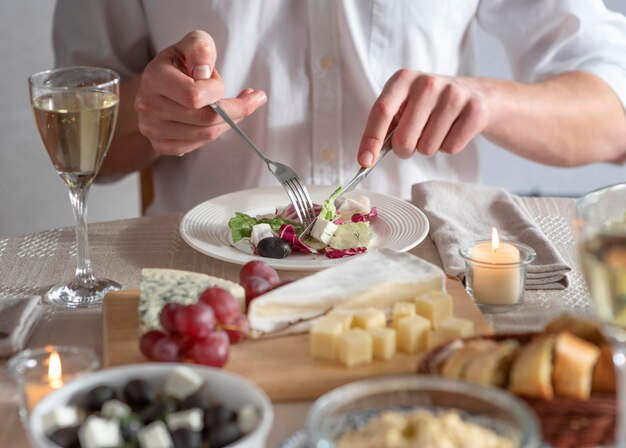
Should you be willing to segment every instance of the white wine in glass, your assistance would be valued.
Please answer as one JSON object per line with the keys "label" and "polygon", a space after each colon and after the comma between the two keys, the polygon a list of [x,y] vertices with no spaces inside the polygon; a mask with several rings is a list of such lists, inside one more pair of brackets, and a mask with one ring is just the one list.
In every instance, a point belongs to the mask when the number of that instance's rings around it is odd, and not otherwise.
{"label": "white wine in glass", "polygon": [[576,228],[578,235],[578,243],[584,276],[594,305],[596,315],[602,325],[603,333],[613,348],[613,359],[616,369],[619,409],[615,446],[626,447],[626,294],[626,184],[619,184],[592,192],[582,197],[577,204]]}
{"label": "white wine in glass", "polygon": [[86,202],[90,185],[97,175],[109,147],[115,128],[119,99],[119,76],[111,70],[93,67],[70,67],[36,73],[29,78],[30,96],[37,126],[43,142],[54,167],[68,187],[76,221],[77,255],[77,267],[75,276],[71,281],[58,284],[48,291],[46,299],[51,303],[66,307],[79,307],[98,306],[109,291],[120,289],[120,284],[110,280],[97,278],[92,271],[87,233]]}

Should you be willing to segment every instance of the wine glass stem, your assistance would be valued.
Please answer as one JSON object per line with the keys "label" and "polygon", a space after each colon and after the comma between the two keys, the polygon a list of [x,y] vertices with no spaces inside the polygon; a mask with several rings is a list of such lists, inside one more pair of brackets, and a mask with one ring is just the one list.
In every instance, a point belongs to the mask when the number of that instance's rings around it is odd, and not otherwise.
{"label": "wine glass stem", "polygon": [[82,286],[89,287],[95,281],[95,277],[93,273],[92,269],[88,239],[88,230],[86,218],[87,208],[86,202],[89,190],[89,187],[70,187],[70,198],[76,222],[77,263],[77,267],[75,275],[75,281],[80,282]]}
{"label": "wine glass stem", "polygon": [[616,421],[616,433],[615,448],[626,448],[626,347],[625,343],[613,342],[613,360],[615,367],[618,397],[618,409]]}

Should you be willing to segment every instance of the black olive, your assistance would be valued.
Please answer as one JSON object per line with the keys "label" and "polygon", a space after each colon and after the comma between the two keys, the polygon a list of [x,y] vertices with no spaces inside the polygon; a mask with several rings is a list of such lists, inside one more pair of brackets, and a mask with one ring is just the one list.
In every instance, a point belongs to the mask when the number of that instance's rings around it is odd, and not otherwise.
{"label": "black olive", "polygon": [[222,405],[213,405],[206,410],[204,416],[204,431],[206,436],[208,436],[221,427],[227,425],[228,423],[235,422],[236,418],[236,413]]}
{"label": "black olive", "polygon": [[133,409],[138,410],[142,409],[154,401],[156,397],[156,392],[154,387],[149,383],[143,380],[137,379],[128,382],[125,387],[123,393],[124,397],[127,402]]}
{"label": "black olive", "polygon": [[221,426],[210,432],[209,445],[212,448],[221,448],[231,444],[241,438],[242,434],[236,422],[231,422]]}
{"label": "black olive", "polygon": [[120,420],[120,429],[123,439],[128,442],[131,442],[135,440],[138,432],[143,426],[140,420],[140,417],[136,414],[132,414]]}
{"label": "black olive", "polygon": [[89,412],[97,412],[101,410],[102,406],[105,402],[116,398],[116,393],[114,389],[110,386],[102,385],[103,386],[98,386],[88,392],[84,400],[84,408]]}
{"label": "black olive", "polygon": [[182,428],[178,429],[171,434],[174,445],[175,448],[202,448],[202,438],[201,433]]}
{"label": "black olive", "polygon": [[287,242],[280,238],[276,237],[268,237],[261,240],[258,244],[256,248],[259,255],[269,258],[281,259],[287,257],[291,252],[291,248]]}
{"label": "black olive", "polygon": [[198,408],[205,412],[209,409],[210,405],[209,401],[207,397],[200,393],[195,393],[190,395],[183,400],[179,403],[179,410],[187,410],[191,409]]}
{"label": "black olive", "polygon": [[167,399],[165,400],[156,402],[149,405],[143,408],[140,415],[142,422],[147,425],[157,420],[164,420],[165,416],[171,413],[176,412],[177,408],[176,404],[173,400]]}
{"label": "black olive", "polygon": [[80,446],[78,434],[79,426],[71,426],[57,429],[49,436],[50,440],[56,444],[64,448],[79,448]]}

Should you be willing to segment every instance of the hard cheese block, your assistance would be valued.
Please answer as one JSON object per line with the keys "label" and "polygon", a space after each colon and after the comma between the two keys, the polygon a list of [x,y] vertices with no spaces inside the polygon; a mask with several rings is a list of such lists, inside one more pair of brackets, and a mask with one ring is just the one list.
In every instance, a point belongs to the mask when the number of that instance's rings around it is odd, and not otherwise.
{"label": "hard cheese block", "polygon": [[333,310],[349,309],[354,310],[363,310],[374,307],[389,313],[395,302],[402,301],[412,302],[417,295],[432,290],[444,291],[445,276],[442,270],[436,266],[408,253],[399,253],[386,249],[381,249],[358,256],[339,265],[286,285],[263,295],[253,301],[249,311],[249,317],[252,329],[259,332],[300,332],[309,330],[314,319]]}
{"label": "hard cheese block", "polygon": [[227,280],[203,274],[169,269],[144,268],[141,275],[140,298],[139,302],[140,330],[144,332],[152,328],[160,328],[159,315],[162,308],[166,303],[175,302],[186,304],[195,303],[202,291],[210,287],[219,287],[227,290],[242,304],[245,300],[245,291],[240,285]]}

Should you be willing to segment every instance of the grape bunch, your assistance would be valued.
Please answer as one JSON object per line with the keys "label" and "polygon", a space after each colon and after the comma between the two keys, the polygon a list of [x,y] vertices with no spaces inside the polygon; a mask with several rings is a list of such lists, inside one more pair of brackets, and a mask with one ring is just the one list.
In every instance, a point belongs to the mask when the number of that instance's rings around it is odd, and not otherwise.
{"label": "grape bunch", "polygon": [[[228,360],[230,345],[244,340],[250,331],[250,325],[246,315],[242,313],[238,301],[227,291],[221,288],[212,287],[202,291],[197,303],[186,305],[174,302],[168,303],[160,310],[159,319],[162,330],[153,329],[143,334],[140,339],[140,350],[149,359],[161,362],[173,362],[186,360],[215,367],[222,367]],[[286,283],[282,282],[274,269],[262,261],[255,260],[244,265],[240,272],[240,283],[245,291],[246,308],[257,297]]]}

